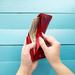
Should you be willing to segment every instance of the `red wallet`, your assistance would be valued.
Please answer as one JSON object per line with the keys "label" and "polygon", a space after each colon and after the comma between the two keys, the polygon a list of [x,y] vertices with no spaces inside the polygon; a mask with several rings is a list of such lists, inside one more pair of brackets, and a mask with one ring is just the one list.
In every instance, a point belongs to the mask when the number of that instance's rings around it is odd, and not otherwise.
{"label": "red wallet", "polygon": [[[37,30],[35,35],[36,41],[36,47],[35,48],[30,50],[30,53],[32,61],[35,61],[40,59],[45,58],[44,52],[43,51],[39,44],[39,36],[43,37],[42,36],[42,32],[45,33],[49,23],[51,21],[52,17],[51,15],[43,14],[45,13],[41,13],[36,17],[39,17],[39,21],[37,25]],[[26,38],[26,44],[30,44],[32,42],[29,32],[28,33],[28,34]],[[33,39],[33,38],[32,37],[32,39]]]}

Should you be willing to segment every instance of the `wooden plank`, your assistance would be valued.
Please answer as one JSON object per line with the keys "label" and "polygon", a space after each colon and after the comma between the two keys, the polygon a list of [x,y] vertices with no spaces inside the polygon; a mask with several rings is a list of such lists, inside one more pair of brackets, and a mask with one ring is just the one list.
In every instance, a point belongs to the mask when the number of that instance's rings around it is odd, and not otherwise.
{"label": "wooden plank", "polygon": [[22,46],[0,46],[0,61],[20,61],[21,57]]}
{"label": "wooden plank", "polygon": [[[15,45],[13,44],[17,45],[15,44],[19,45],[23,45],[23,43],[26,37],[29,30],[28,29],[24,30],[14,30],[8,29],[4,30],[6,29],[1,29],[0,32],[0,45]],[[55,37],[60,43],[61,44],[75,44],[75,29],[50,29],[52,30],[48,29],[46,33],[47,35],[51,35]]]}
{"label": "wooden plank", "polygon": [[[30,14],[25,13],[27,14],[0,14],[0,29],[26,29],[30,28],[30,27],[32,23],[32,20],[39,14],[33,13],[35,14],[30,13]],[[49,25],[48,29],[59,29],[57,28],[61,29],[65,28],[66,29],[74,29],[75,27],[75,14],[48,14],[50,15],[54,16],[53,17]]]}
{"label": "wooden plank", "polygon": [[[70,13],[68,12],[74,13],[75,11],[75,0],[65,0],[67,1],[63,0],[59,1],[61,0],[54,1],[56,0],[46,0],[42,1],[44,0],[36,1],[34,1],[30,0],[32,1],[28,0],[24,1],[26,0],[15,0],[17,1],[13,0],[12,1],[8,0],[3,0],[1,1],[0,2],[0,11],[3,12],[7,12],[5,11],[11,12],[16,11],[14,12],[18,11],[22,11],[23,13],[23,11],[28,12],[26,11],[31,12],[66,12]],[[64,4],[64,2],[65,2],[65,3]]]}

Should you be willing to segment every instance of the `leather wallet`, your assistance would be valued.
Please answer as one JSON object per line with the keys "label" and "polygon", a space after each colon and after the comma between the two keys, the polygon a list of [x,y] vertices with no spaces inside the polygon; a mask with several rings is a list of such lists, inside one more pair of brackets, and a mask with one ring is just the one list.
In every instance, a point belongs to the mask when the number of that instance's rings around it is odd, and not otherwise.
{"label": "leather wallet", "polygon": [[45,33],[49,23],[51,21],[52,17],[51,15],[43,14],[45,13],[41,13],[37,16],[37,20],[35,20],[35,24],[32,24],[31,27],[30,31],[29,31],[27,36],[26,39],[26,44],[31,44],[29,43],[35,42],[36,44],[35,48],[31,49],[30,52],[31,57],[32,61],[35,61],[40,59],[45,58],[44,52],[43,51],[39,44],[39,36],[43,37],[42,36],[42,33]]}

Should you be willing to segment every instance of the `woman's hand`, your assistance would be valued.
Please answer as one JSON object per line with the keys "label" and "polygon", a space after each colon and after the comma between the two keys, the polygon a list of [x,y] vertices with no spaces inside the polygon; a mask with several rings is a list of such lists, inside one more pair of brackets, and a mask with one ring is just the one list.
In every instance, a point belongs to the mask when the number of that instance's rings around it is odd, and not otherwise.
{"label": "woman's hand", "polygon": [[[51,65],[55,64],[55,63],[59,63],[60,62],[60,43],[57,40],[55,40],[55,38],[51,36],[48,36],[42,33],[42,36],[44,37],[42,38],[41,37],[39,38],[39,42],[41,47],[41,46],[44,52],[46,57]],[[50,46],[47,46],[44,40],[45,39],[50,44]],[[44,38],[44,39],[43,38]]]}
{"label": "woman's hand", "polygon": [[37,60],[36,62],[32,62],[30,54],[30,50],[36,46],[34,45],[36,44],[32,43],[27,45],[25,43],[22,49],[21,60],[21,64],[19,69],[17,73],[17,75],[31,75],[32,73],[35,69],[37,65]]}
{"label": "woman's hand", "polygon": [[[68,68],[61,62],[61,60],[60,60],[60,43],[53,37],[52,36],[47,36],[48,35],[42,34],[43,35],[43,38],[40,37],[39,40],[40,46],[42,47],[43,50],[47,59],[56,72],[56,71],[57,75],[74,75],[74,73],[72,73],[72,71],[71,72],[69,68]],[[46,44],[44,40],[45,39],[48,42],[48,44],[50,44],[50,46],[45,44]],[[43,39],[43,38],[45,38]]]}
{"label": "woman's hand", "polygon": [[[35,46],[35,44],[33,43],[26,45],[24,42],[24,45],[22,49],[21,60],[21,64],[18,72],[17,75],[27,75],[31,75],[32,73],[35,69],[37,65],[37,60],[36,62],[32,62],[30,54],[30,49],[34,48]],[[36,29],[39,19],[37,16],[32,22],[31,29],[30,31],[31,35],[36,31]],[[24,74],[24,73],[25,73],[26,74]]]}

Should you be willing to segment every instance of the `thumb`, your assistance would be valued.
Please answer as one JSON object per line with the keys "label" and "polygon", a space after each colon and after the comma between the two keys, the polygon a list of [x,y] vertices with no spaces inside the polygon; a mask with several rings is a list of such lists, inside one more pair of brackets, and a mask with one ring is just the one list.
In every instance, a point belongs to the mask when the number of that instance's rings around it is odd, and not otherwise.
{"label": "thumb", "polygon": [[35,47],[35,43],[33,42],[29,44],[28,43],[28,48],[31,49]]}
{"label": "thumb", "polygon": [[28,53],[31,49],[35,47],[35,43],[34,42],[27,45],[24,45],[23,47],[23,51],[26,53]]}
{"label": "thumb", "polygon": [[44,52],[46,51],[47,47],[43,39],[44,38],[39,37],[39,43],[42,48]]}

